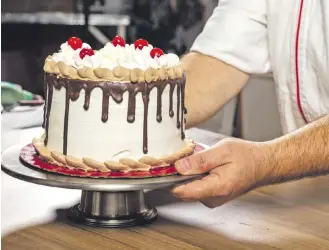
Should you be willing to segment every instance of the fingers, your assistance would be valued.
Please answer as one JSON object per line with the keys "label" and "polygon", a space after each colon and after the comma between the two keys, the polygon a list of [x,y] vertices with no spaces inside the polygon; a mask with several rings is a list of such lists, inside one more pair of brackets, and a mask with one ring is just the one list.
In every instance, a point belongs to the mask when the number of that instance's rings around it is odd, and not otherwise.
{"label": "fingers", "polygon": [[211,208],[215,208],[220,206],[224,204],[233,199],[231,196],[223,196],[219,197],[213,197],[201,199],[200,202],[206,206],[206,207]]}
{"label": "fingers", "polygon": [[221,184],[220,177],[218,174],[211,174],[207,176],[200,180],[194,181],[175,188],[173,190],[173,195],[181,199],[186,200],[200,200],[204,198],[217,196],[220,195],[221,188]]}
{"label": "fingers", "polygon": [[177,171],[181,174],[186,175],[190,175],[203,173],[208,172],[214,168],[226,163],[227,155],[228,153],[225,146],[220,145],[213,147],[198,153],[196,153],[190,156],[177,161],[175,164]]}

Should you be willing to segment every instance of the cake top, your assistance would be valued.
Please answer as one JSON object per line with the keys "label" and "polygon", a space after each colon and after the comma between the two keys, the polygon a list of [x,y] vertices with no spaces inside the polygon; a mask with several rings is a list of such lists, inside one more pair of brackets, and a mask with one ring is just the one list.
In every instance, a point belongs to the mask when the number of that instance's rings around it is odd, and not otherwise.
{"label": "cake top", "polygon": [[118,80],[133,81],[133,82],[161,80],[178,78],[182,76],[182,70],[179,58],[176,54],[170,53],[166,54],[159,48],[155,48],[144,39],[137,39],[134,44],[126,44],[123,38],[119,36],[115,36],[111,42],[107,43],[104,47],[99,50],[93,50],[89,44],[85,43],[80,39],[76,37],[72,37],[60,46],[60,50],[47,58],[45,64],[44,70],[47,72],[60,74],[68,77],[80,79],[86,78],[94,80],[104,79],[111,80]]}

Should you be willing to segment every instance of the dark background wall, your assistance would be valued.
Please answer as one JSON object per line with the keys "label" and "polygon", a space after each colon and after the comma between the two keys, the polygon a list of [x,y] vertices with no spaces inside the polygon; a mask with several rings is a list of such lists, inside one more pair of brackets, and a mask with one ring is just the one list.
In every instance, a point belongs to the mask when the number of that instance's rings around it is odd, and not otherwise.
{"label": "dark background wall", "polygon": [[[123,14],[130,16],[131,22],[127,29],[127,42],[133,42],[136,38],[141,37],[148,39],[150,43],[167,51],[171,51],[181,55],[186,52],[197,34],[201,31],[205,21],[218,1],[208,0],[127,0],[123,1],[117,0],[56,0],[52,1],[36,0],[1,0],[2,13],[16,13],[59,12],[73,13],[82,12],[84,5],[92,5],[89,9],[91,13]],[[43,72],[42,68],[46,57],[59,49],[59,45],[65,41],[71,36],[77,36],[88,42],[92,47],[97,49],[102,46],[87,30],[85,26],[70,26],[49,24],[45,25],[22,23],[2,23],[1,81],[8,81],[16,83],[37,94],[43,94]],[[110,38],[116,35],[117,27],[98,27],[106,36]]]}

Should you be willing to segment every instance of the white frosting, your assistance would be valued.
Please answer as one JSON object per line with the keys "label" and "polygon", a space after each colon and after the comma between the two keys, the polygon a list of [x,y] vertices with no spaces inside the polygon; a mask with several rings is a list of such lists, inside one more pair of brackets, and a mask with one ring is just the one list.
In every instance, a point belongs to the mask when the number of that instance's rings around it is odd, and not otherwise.
{"label": "white frosting", "polygon": [[74,50],[66,43],[61,44],[61,50],[53,55],[49,60],[57,62],[63,61],[62,62],[75,68],[87,67],[94,68],[107,68],[111,70],[117,66],[121,66],[130,69],[138,68],[142,70],[149,68],[171,67],[179,65],[180,61],[178,56],[171,53],[165,54],[159,57],[152,58],[150,53],[153,48],[153,45],[144,46],[142,50],[138,49],[135,49],[134,44],[128,45],[127,43],[125,47],[115,46],[111,43],[107,43],[103,48],[97,51],[94,51],[95,54],[91,56],[85,56],[82,60],[79,55],[82,48],[90,48],[89,44],[84,43],[81,49]]}
{"label": "white frosting", "polygon": [[[71,48],[71,46],[66,42],[67,43],[63,43],[60,47],[61,48],[59,52],[58,53],[54,53],[51,59],[56,62],[60,62],[61,61],[68,65],[75,66],[73,67],[79,68],[80,64],[82,68],[81,61],[79,54],[81,50],[81,49],[86,48],[91,48],[89,44],[83,43],[82,48],[75,50]],[[86,58],[86,62],[88,60],[86,57],[90,57],[88,56],[84,57]]]}
{"label": "white frosting", "polygon": [[[85,94],[83,89],[77,101],[70,101],[68,124],[67,154],[76,157],[89,157],[100,161],[111,160],[117,160],[121,158],[126,157],[136,160],[144,156],[143,151],[143,122],[144,106],[140,92],[136,97],[136,106],[135,121],[132,123],[127,123],[128,92],[124,93],[122,103],[117,104],[110,97],[109,108],[109,117],[106,123],[101,121],[102,105],[102,99],[103,93],[101,89],[95,88],[91,93],[89,110],[85,111],[83,107]],[[148,155],[155,157],[165,156],[178,151],[184,147],[184,142],[181,138],[180,130],[176,126],[176,112],[174,117],[169,117],[169,84],[165,89],[162,95],[162,120],[160,123],[156,121],[157,97],[157,89],[155,88],[151,91],[148,114]],[[48,142],[47,146],[50,150],[54,150],[59,152],[63,152],[63,141],[65,102],[66,89],[53,90],[52,106],[49,119]],[[173,110],[177,111],[177,99],[173,97]],[[173,96],[177,96],[176,87]]]}

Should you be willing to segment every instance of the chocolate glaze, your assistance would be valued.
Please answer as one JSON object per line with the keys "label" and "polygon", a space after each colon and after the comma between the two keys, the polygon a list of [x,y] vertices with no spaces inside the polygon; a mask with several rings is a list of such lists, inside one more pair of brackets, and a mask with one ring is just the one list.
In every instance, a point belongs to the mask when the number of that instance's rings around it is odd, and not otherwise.
{"label": "chocolate glaze", "polygon": [[127,122],[132,123],[135,121],[136,99],[137,94],[141,92],[144,106],[143,137],[143,151],[146,155],[148,151],[148,126],[147,122],[148,114],[148,109],[150,97],[150,93],[153,88],[157,88],[157,105],[156,118],[157,122],[162,122],[162,95],[165,88],[168,84],[170,86],[169,95],[169,116],[174,117],[173,104],[173,95],[175,87],[177,87],[177,128],[181,130],[181,138],[185,139],[184,128],[184,114],[186,114],[186,110],[184,106],[185,77],[179,79],[159,81],[148,83],[144,82],[134,83],[127,82],[91,81],[67,79],[58,77],[56,74],[45,73],[45,88],[48,89],[47,99],[45,109],[44,120],[46,133],[45,144],[47,144],[48,138],[49,117],[50,115],[53,92],[53,88],[60,90],[63,86],[66,90],[65,111],[64,123],[63,144],[63,154],[67,155],[68,124],[70,101],[75,101],[79,98],[82,88],[85,92],[83,109],[87,110],[89,109],[91,93],[94,88],[100,88],[103,92],[101,119],[103,122],[107,122],[109,117],[109,109],[110,95],[116,103],[121,103],[123,99],[123,94],[127,91],[128,97]]}

